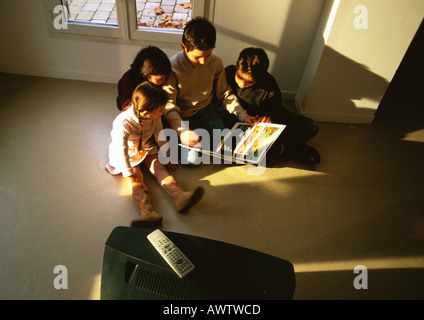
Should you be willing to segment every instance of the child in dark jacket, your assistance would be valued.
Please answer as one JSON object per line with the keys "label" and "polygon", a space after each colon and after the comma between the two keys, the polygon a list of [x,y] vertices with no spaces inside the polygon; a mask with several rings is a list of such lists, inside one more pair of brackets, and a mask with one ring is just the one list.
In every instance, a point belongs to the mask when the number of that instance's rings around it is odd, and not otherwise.
{"label": "child in dark jacket", "polygon": [[[269,65],[269,60],[267,54],[263,49],[250,47],[245,49],[240,52],[236,65],[230,65],[225,68],[227,80],[239,102],[249,115],[256,116],[257,122],[263,122],[285,124],[286,128],[274,144],[269,153],[271,157],[275,160],[279,158],[295,158],[308,161],[313,164],[318,164],[320,161],[320,155],[315,149],[305,143],[317,134],[319,130],[315,121],[304,116],[293,113],[288,110],[283,106],[281,92],[279,87],[276,81],[271,74],[267,72]],[[227,126],[232,124],[227,122]]]}

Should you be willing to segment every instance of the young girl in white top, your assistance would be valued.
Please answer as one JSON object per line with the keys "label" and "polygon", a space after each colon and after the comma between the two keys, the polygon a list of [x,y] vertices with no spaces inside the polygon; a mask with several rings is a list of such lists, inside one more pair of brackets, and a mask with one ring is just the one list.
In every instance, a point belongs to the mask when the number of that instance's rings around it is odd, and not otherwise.
{"label": "young girl in white top", "polygon": [[132,195],[140,211],[140,216],[129,224],[134,227],[144,227],[149,228],[159,226],[163,218],[152,207],[148,190],[143,181],[143,175],[138,165],[143,162],[160,184],[174,200],[178,212],[183,213],[189,209],[203,197],[204,191],[203,187],[197,187],[194,191],[184,192],[177,184],[173,177],[159,161],[158,156],[159,147],[167,142],[158,140],[159,133],[163,129],[161,120],[168,98],[166,92],[160,87],[148,82],[144,82],[135,88],[132,98],[132,106],[118,115],[114,121],[111,133],[112,141],[109,147],[109,163],[105,166],[112,175],[121,174],[131,184]]}

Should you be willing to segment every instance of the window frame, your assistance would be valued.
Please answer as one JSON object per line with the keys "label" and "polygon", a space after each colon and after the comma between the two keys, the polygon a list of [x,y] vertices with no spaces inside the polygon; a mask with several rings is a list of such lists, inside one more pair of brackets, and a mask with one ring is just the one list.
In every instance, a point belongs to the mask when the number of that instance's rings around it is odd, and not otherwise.
{"label": "window frame", "polygon": [[[113,25],[89,23],[76,23],[72,22],[67,24],[67,29],[56,29],[54,26],[54,21],[60,13],[54,13],[54,8],[59,5],[62,6],[61,0],[43,0],[48,17],[48,22],[50,34],[53,38],[80,40],[99,42],[114,43],[134,45],[138,45],[147,43],[160,43],[163,45],[169,45],[173,46],[181,42],[182,31],[170,29],[163,29],[152,27],[146,27],[138,28],[136,15],[137,11],[136,6],[136,0],[116,0],[116,6],[118,25]],[[202,16],[208,19],[212,22],[213,16],[214,0],[193,0],[192,17]]]}

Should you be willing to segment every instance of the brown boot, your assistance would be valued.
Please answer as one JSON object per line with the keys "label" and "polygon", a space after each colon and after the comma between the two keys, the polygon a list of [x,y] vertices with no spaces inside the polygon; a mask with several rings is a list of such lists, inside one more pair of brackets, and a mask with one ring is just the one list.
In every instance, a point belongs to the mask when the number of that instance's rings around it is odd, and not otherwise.
{"label": "brown boot", "polygon": [[151,204],[149,192],[146,190],[139,189],[134,191],[132,195],[138,207],[140,212],[140,216],[136,219],[132,220],[130,225],[131,227],[146,228],[151,228],[159,226],[161,223],[163,218],[153,209]]}
{"label": "brown boot", "polygon": [[183,213],[187,212],[190,208],[200,201],[203,196],[205,191],[203,187],[199,186],[193,191],[186,192],[181,189],[178,185],[174,179],[166,179],[162,182],[162,186],[166,191],[173,199],[176,207],[179,213]]}

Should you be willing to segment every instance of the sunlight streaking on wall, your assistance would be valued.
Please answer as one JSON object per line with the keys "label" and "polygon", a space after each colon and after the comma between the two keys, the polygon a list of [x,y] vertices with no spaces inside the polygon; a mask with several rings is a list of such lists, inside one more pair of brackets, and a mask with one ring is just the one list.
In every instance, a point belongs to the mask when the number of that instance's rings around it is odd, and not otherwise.
{"label": "sunlight streaking on wall", "polygon": [[327,23],[323,36],[324,40],[324,43],[327,43],[328,37],[333,24],[334,20],[338,7],[340,3],[340,0],[334,0],[330,14]]}

